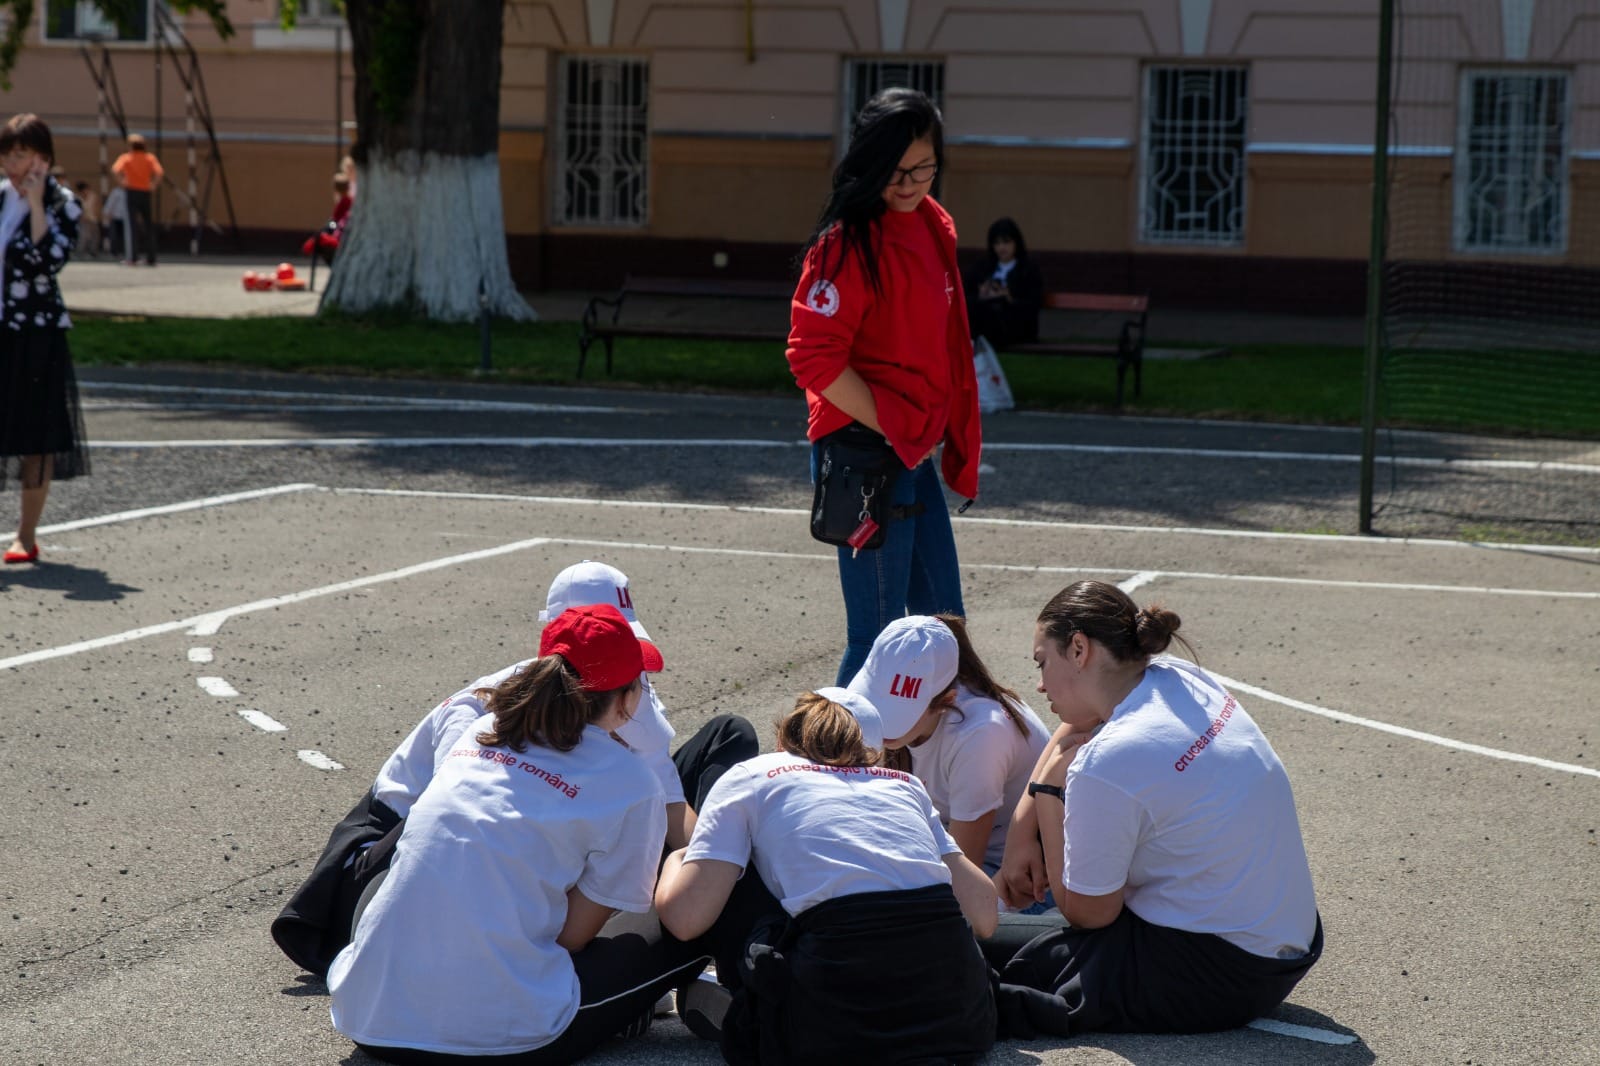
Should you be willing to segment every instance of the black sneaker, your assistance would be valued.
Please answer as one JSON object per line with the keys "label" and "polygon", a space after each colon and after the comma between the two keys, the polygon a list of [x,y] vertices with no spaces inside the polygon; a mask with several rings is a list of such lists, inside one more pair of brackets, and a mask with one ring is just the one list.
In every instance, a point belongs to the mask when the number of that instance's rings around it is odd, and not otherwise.
{"label": "black sneaker", "polygon": [[720,1041],[723,1023],[732,1001],[732,993],[713,979],[703,976],[680,989],[677,994],[677,1006],[679,1017],[690,1031],[702,1039],[710,1041]]}

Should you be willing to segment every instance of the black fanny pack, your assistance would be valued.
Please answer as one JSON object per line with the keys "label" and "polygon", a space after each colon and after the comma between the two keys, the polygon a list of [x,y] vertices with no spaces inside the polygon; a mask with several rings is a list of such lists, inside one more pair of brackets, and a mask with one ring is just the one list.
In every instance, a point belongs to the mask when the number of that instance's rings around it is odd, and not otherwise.
{"label": "black fanny pack", "polygon": [[853,423],[819,439],[820,451],[810,523],[811,536],[822,542],[857,549],[874,549],[882,546],[889,521],[915,513],[916,507],[891,507],[889,502],[897,478],[908,470],[885,438],[860,423]]}

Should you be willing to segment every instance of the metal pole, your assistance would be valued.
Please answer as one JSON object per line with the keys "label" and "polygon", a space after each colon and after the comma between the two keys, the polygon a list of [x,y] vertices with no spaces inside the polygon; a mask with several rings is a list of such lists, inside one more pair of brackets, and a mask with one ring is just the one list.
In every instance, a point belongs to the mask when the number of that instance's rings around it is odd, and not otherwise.
{"label": "metal pole", "polygon": [[342,14],[336,26],[334,57],[335,75],[335,173],[341,169],[344,153],[342,103],[343,31],[345,27]]}
{"label": "metal pole", "polygon": [[199,252],[201,229],[198,200],[197,171],[197,158],[195,138],[195,104],[192,86],[186,85],[185,100],[187,149],[189,214],[189,221],[191,230],[190,249],[191,256],[197,256]]}
{"label": "metal pole", "polygon": [[491,343],[491,323],[490,304],[484,280],[480,278],[479,290],[480,322],[480,363],[477,373],[480,377],[493,374]]}
{"label": "metal pole", "polygon": [[[155,115],[154,122],[155,156],[159,162],[163,152],[162,106],[162,62],[161,51],[164,34],[164,23],[158,19],[153,29],[155,37],[154,64],[154,83]],[[160,206],[161,182],[152,182],[151,194],[152,198],[148,252],[154,254],[158,249],[161,217]]]}
{"label": "metal pole", "polygon": [[1371,535],[1379,374],[1382,341],[1383,281],[1389,193],[1388,166],[1394,0],[1380,0],[1376,113],[1373,152],[1373,182],[1366,309],[1359,517],[1359,532]]}

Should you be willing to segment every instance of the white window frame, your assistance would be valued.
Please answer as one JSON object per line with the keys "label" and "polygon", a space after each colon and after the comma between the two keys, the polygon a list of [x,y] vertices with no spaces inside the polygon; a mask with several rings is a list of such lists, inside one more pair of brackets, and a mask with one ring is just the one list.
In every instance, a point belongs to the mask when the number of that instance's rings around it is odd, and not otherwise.
{"label": "white window frame", "polygon": [[[1474,254],[1557,255],[1567,252],[1570,221],[1570,170],[1573,81],[1570,70],[1538,67],[1465,68],[1461,71],[1458,96],[1456,156],[1453,180],[1453,248],[1458,252]],[[1556,121],[1556,145],[1548,142],[1549,128],[1514,123],[1495,130],[1474,128],[1474,90],[1482,81],[1531,82],[1543,80],[1561,93]],[[1474,190],[1482,175],[1477,165],[1484,156],[1491,167],[1496,147],[1501,149],[1501,178],[1520,205],[1520,218],[1504,215],[1489,222],[1490,233],[1476,232],[1474,207],[1481,207],[1492,216],[1496,209]],[[1534,173],[1542,160],[1547,161],[1553,146],[1557,173],[1548,181],[1544,194],[1555,198],[1553,233],[1535,237],[1529,223],[1536,203],[1530,200],[1529,186],[1538,180]],[[1491,143],[1497,135],[1505,140],[1501,147]]]}
{"label": "white window frame", "polygon": [[[642,229],[648,225],[650,204],[650,119],[650,65],[647,57],[588,53],[558,55],[556,69],[552,200],[553,224],[563,226]],[[594,147],[599,154],[593,177],[599,186],[593,197],[601,207],[597,211],[575,212],[567,192],[568,174],[573,166],[589,166],[569,159],[568,135],[573,118],[568,97],[569,69],[576,63],[615,68],[619,77],[635,76],[641,80],[642,99],[630,117],[624,109],[629,106],[602,102],[590,105],[601,112],[592,119],[598,139]],[[614,204],[618,189],[614,179],[624,173],[639,183],[634,212],[625,214],[606,208]],[[626,140],[638,135],[637,159],[606,162],[607,154],[626,148]]]}
{"label": "white window frame", "polygon": [[[850,133],[856,116],[872,96],[886,88],[897,87],[916,88],[926,93],[942,113],[944,108],[945,60],[941,57],[893,56],[846,56],[843,61],[840,98],[841,120],[840,150],[849,143]],[[858,72],[872,71],[875,67],[872,90],[859,98],[856,89]],[[902,76],[901,71],[917,71],[909,77]]]}
{"label": "white window frame", "polygon": [[[1158,64],[1146,66],[1142,80],[1138,227],[1139,241],[1147,244],[1239,247],[1245,244],[1248,189],[1246,157],[1249,149],[1250,68],[1234,64],[1196,65]],[[1225,120],[1227,128],[1186,132],[1157,130],[1156,98],[1160,78],[1169,75],[1178,78],[1204,75],[1222,79],[1233,76],[1239,94],[1234,105],[1238,114]],[[1171,198],[1155,169],[1156,161],[1169,151],[1182,155],[1182,145],[1168,146],[1186,138],[1191,140],[1194,155],[1219,157],[1228,152],[1236,156],[1234,182],[1215,194],[1199,213],[1192,203],[1187,210],[1174,210],[1179,217],[1164,225],[1159,197]],[[1221,226],[1180,224],[1183,219],[1209,213],[1219,206],[1229,221]],[[1195,177],[1206,177],[1201,167],[1192,164],[1179,170],[1189,175],[1190,194],[1198,196]],[[1216,202],[1223,196],[1232,196],[1234,204]],[[1222,143],[1237,135],[1237,145]]]}

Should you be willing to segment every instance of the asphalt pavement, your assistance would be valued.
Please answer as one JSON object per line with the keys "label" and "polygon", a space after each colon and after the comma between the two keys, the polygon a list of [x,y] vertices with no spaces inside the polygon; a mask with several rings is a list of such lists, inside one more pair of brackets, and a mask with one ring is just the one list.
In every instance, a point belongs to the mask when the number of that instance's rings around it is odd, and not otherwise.
{"label": "asphalt pavement", "polygon": [[[799,690],[832,680],[843,628],[831,555],[807,536],[803,409],[798,400],[103,368],[82,374],[95,473],[54,489],[42,537],[45,565],[0,571],[0,845],[7,862],[0,926],[0,1062],[243,1064],[369,1063],[328,1025],[326,990],[277,952],[265,929],[386,754],[436,700],[466,680],[528,654],[548,579],[578,557],[606,558],[632,575],[637,607],[671,663],[660,687],[682,736],[723,711],[747,715],[763,733]],[[1327,954],[1265,1028],[1194,1037],[1105,1035],[998,1045],[989,1063],[1600,1063],[1594,1024],[1600,774],[1591,766],[1600,551],[1329,535],[1353,533],[1354,471],[1344,430],[1013,414],[987,417],[984,493],[956,527],[974,639],[1001,679],[1031,696],[1031,619],[1050,593],[1082,575],[1117,581],[1178,611],[1204,665],[1224,676],[1276,746],[1293,780],[1328,940]],[[597,1063],[713,1063],[716,1053],[666,1016],[641,1039],[609,1045]],[[1427,438],[1446,453],[1481,442]]]}

